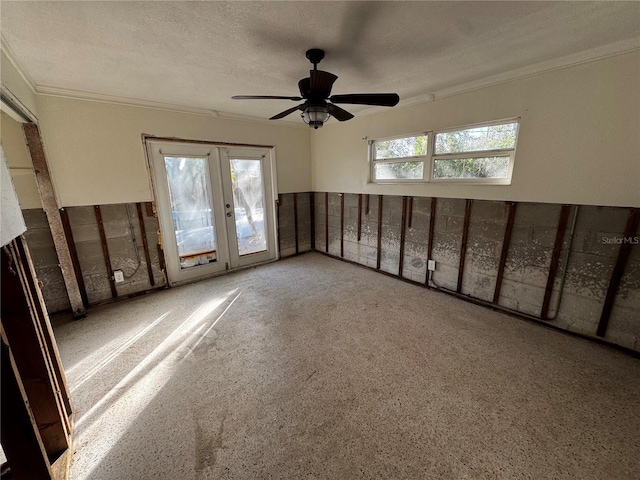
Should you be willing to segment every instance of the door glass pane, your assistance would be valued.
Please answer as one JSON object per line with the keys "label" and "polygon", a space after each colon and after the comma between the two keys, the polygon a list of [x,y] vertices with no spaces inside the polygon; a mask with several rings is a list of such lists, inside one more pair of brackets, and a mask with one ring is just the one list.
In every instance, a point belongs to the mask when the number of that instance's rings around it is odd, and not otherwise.
{"label": "door glass pane", "polygon": [[264,219],[264,196],[261,161],[252,159],[231,159],[230,163],[233,193],[235,219],[239,256],[266,251],[267,247]]}
{"label": "door glass pane", "polygon": [[173,222],[178,250],[179,261],[181,269],[202,265],[217,261],[217,243],[215,237],[212,208],[212,199],[209,174],[208,157],[172,157],[164,156],[165,161]]}

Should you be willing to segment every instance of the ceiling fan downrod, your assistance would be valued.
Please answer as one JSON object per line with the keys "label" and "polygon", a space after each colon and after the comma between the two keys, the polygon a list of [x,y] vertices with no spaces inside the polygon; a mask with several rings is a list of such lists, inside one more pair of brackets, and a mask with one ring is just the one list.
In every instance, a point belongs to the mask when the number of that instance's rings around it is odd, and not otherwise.
{"label": "ceiling fan downrod", "polygon": [[317,70],[317,64],[324,58],[325,54],[324,50],[315,48],[306,51],[306,56],[314,66],[314,70]]}

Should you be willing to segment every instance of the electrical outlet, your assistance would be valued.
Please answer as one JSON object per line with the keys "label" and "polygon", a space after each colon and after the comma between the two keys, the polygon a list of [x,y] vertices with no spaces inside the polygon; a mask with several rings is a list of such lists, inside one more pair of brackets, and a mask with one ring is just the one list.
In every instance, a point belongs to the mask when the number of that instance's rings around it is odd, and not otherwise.
{"label": "electrical outlet", "polygon": [[436,267],[436,261],[434,260],[429,259],[427,265],[428,271],[435,271]]}
{"label": "electrical outlet", "polygon": [[123,283],[125,280],[124,275],[122,270],[115,270],[114,273],[114,277],[115,283]]}

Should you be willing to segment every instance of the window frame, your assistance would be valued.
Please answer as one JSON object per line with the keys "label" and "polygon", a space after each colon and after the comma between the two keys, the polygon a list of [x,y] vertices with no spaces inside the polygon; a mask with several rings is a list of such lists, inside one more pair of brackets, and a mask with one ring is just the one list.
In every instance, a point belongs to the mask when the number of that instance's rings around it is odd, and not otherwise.
{"label": "window frame", "polygon": [[[380,184],[399,184],[432,183],[475,185],[510,185],[512,181],[513,171],[520,127],[520,117],[509,118],[478,123],[418,133],[386,137],[368,141],[369,177],[369,183]],[[516,123],[516,131],[515,144],[512,149],[496,149],[439,154],[435,154],[435,138],[437,134],[447,133],[488,126],[505,125],[504,124]],[[510,157],[507,178],[435,178],[434,174],[436,160],[442,160],[493,157]],[[417,136],[427,136],[427,154],[423,156],[417,156],[375,160],[375,143],[403,138],[409,138]],[[417,160],[423,161],[423,177],[419,179],[375,179],[375,163],[403,163]]]}

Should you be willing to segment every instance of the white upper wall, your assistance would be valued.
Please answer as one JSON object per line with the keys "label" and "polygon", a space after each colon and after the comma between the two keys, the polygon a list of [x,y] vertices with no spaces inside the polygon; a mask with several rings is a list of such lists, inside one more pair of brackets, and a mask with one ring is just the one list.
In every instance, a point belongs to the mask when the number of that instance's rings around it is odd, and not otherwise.
{"label": "white upper wall", "polygon": [[[311,135],[312,186],[315,191],[447,197],[640,207],[640,51],[630,53],[541,74],[422,104],[392,109],[384,113],[362,116],[343,123],[332,122]],[[465,125],[521,116],[520,128],[511,186],[478,186],[428,183],[424,184],[380,185],[369,183],[369,170],[365,137],[374,139]]]}
{"label": "white upper wall", "polygon": [[150,201],[152,196],[141,135],[146,134],[163,137],[275,146],[277,167],[278,189],[280,193],[307,191],[311,190],[310,135],[308,129],[272,123],[226,119],[147,108],[103,103],[93,101],[38,95],[39,122],[53,179],[61,206],[71,206]]}
{"label": "white upper wall", "polygon": [[37,103],[35,91],[33,87],[19,72],[9,58],[3,48],[0,54],[0,74],[2,83],[13,95],[19,99],[22,103],[31,113],[37,117]]}

